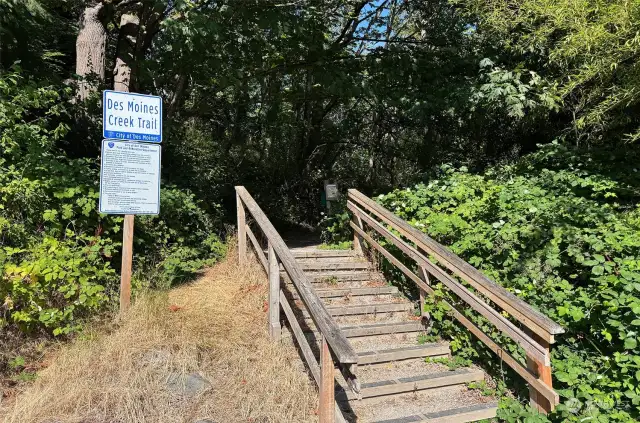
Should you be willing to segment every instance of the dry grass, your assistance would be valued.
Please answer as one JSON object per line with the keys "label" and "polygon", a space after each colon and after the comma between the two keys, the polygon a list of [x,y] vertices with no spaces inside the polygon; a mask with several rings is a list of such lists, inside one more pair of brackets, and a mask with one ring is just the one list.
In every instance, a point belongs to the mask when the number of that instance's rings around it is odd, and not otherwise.
{"label": "dry grass", "polygon": [[[210,269],[197,282],[173,290],[167,294],[150,294],[137,301],[128,314],[108,333],[99,329],[60,351],[47,369],[41,372],[37,381],[18,395],[14,404],[1,411],[5,423],[79,422],[96,423],[137,422],[141,423],[178,422],[192,423],[200,419],[209,419],[218,423],[235,422],[316,422],[317,392],[301,368],[299,356],[293,347],[271,342],[268,338],[266,320],[266,277],[255,262],[248,269],[240,270],[234,256]],[[199,374],[211,383],[196,395],[188,395],[168,382],[173,376]]]}

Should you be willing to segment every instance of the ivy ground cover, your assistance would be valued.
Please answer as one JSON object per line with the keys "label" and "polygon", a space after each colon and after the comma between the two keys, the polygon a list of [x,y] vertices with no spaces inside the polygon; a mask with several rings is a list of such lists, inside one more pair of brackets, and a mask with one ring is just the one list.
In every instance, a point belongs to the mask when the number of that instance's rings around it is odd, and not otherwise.
{"label": "ivy ground cover", "polygon": [[[640,180],[637,156],[635,152],[576,152],[554,143],[512,165],[496,167],[478,175],[470,173],[464,168],[442,167],[439,177],[413,187],[397,190],[377,198],[381,204],[446,246],[473,265],[567,329],[552,349],[554,387],[561,395],[561,404],[549,419],[559,422],[633,422],[640,417],[640,211],[638,205]],[[449,338],[462,356],[479,357],[482,353],[461,345],[469,338],[445,313],[434,313],[440,334]],[[544,416],[536,416],[512,401],[505,401],[500,417],[508,421],[548,421]]]}

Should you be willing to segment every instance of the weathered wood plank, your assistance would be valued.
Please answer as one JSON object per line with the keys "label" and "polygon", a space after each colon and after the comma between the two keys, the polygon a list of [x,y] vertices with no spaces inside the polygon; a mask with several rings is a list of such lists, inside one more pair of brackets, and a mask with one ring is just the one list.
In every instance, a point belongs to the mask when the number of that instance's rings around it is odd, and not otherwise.
{"label": "weathered wood plank", "polygon": [[357,355],[326,309],[322,301],[314,292],[311,283],[272,224],[259,206],[244,187],[238,185],[236,192],[244,205],[261,229],[272,246],[290,278],[296,287],[316,326],[325,337],[339,363],[357,363]]}
{"label": "weathered wood plank", "polygon": [[523,348],[528,355],[549,366],[550,360],[548,350],[543,347],[519,328],[493,308],[479,298],[459,282],[431,262],[414,248],[406,243],[400,238],[368,215],[353,203],[349,201],[347,205],[350,210],[361,217],[369,226],[382,235],[414,260],[420,266],[425,268],[460,298]]}
{"label": "weathered wood plank", "polygon": [[319,410],[319,423],[335,423],[335,388],[334,365],[326,338],[322,335],[320,357],[320,387]]}
{"label": "weathered wood plank", "polygon": [[[411,321],[399,322],[366,324],[349,326],[342,326],[341,329],[347,338],[353,338],[369,336],[396,334],[411,333],[420,333],[425,331],[425,326],[420,320],[413,320]],[[316,338],[320,337],[320,332],[313,330],[306,330],[305,334],[312,334]]]}
{"label": "weathered wood plank", "polygon": [[[422,317],[428,320],[430,320],[431,317],[428,312],[425,311],[427,292],[423,289],[419,287],[419,300],[421,316]],[[431,286],[431,282],[430,279],[429,274],[425,268],[421,266],[420,269],[422,276],[422,278],[427,285]]]}
{"label": "weathered wood plank", "polygon": [[[344,288],[320,288],[315,290],[317,295],[321,298],[332,298],[350,296],[364,296],[389,295],[393,295],[399,292],[397,287],[391,286],[382,286],[380,287],[368,287],[350,288],[352,287]],[[292,293],[292,299],[299,299],[299,295],[296,293]]]}
{"label": "weathered wood plank", "polygon": [[121,275],[119,299],[120,312],[126,312],[130,308],[131,298],[131,284],[132,270],[133,248],[134,227],[135,217],[134,215],[125,215],[123,227],[123,243],[121,265]]}
{"label": "weathered wood plank", "polygon": [[396,334],[412,332],[422,332],[426,329],[421,321],[409,321],[408,322],[371,324],[364,325],[343,327],[342,330],[345,336],[349,338],[368,336],[391,334]]}
{"label": "weathered wood plank", "polygon": [[246,214],[244,206],[239,194],[236,193],[237,220],[238,240],[238,244],[239,264],[242,266],[246,265],[247,261],[247,247],[246,238],[247,240],[245,229],[246,231]]}
{"label": "weathered wood plank", "polygon": [[341,271],[350,270],[359,271],[366,270],[371,268],[371,264],[366,261],[335,262],[326,262],[322,261],[312,262],[303,262],[297,261],[300,268],[307,271]]}
{"label": "weathered wood plank", "polygon": [[355,252],[352,250],[292,250],[292,255],[297,259],[333,258],[355,257]]}
{"label": "weathered wood plank", "polygon": [[[349,306],[327,307],[327,309],[332,316],[341,316],[365,314],[387,313],[392,312],[406,312],[413,309],[413,305],[410,303],[380,303],[376,304],[354,305]],[[310,316],[306,310],[302,312],[304,318],[309,318]]]}
{"label": "weathered wood plank", "polygon": [[[362,239],[357,232],[354,232],[353,246],[355,251],[357,255],[362,256],[364,255],[364,252],[362,243]],[[364,229],[362,221],[359,216],[354,216],[354,221],[353,223],[362,229]]]}
{"label": "weathered wood plank", "polygon": [[289,323],[292,332],[310,370],[314,379],[319,386],[320,383],[320,368],[306,337],[298,322],[294,313],[293,312],[283,291],[280,291],[279,297],[281,306]]}
{"label": "weathered wood plank", "polygon": [[268,246],[269,268],[269,307],[268,311],[269,315],[269,329],[272,340],[279,340],[281,336],[280,315],[280,278],[278,260],[275,251],[270,242]]}
{"label": "weathered wood plank", "polygon": [[437,242],[395,215],[388,210],[354,189],[349,189],[349,198],[358,203],[398,231],[428,253],[432,255],[448,269],[465,280],[509,313],[528,327],[538,333],[534,328],[537,326],[552,335],[564,333],[564,329],[552,320],[519,298],[491,280],[475,268]]}
{"label": "weathered wood plank", "polygon": [[[389,395],[448,386],[463,384],[477,381],[484,380],[484,374],[482,370],[462,369],[457,370],[432,374],[401,378],[391,380],[361,384],[361,393],[362,398],[369,398],[378,396]],[[346,393],[349,400],[356,399],[355,395],[351,393]]]}
{"label": "weathered wood plank", "polygon": [[328,280],[335,280],[340,282],[357,281],[383,280],[382,275],[376,272],[356,271],[348,272],[350,271],[338,271],[334,272],[318,272],[308,273],[307,276],[313,283],[322,283]]}
{"label": "weathered wood plank", "polygon": [[246,234],[247,234],[254,248],[255,253],[264,268],[266,273],[269,274],[269,268],[268,261],[257,239],[252,231],[248,225],[245,225]]}
{"label": "weathered wood plank", "polygon": [[468,423],[496,417],[498,407],[498,403],[494,401],[491,402],[473,405],[472,406],[462,407],[436,412],[422,413],[418,415],[407,416],[395,419],[380,420],[374,423],[464,423]]}
{"label": "weathered wood plank", "polygon": [[[545,384],[550,388],[552,388],[552,373],[550,364],[546,364],[541,362],[531,355],[527,355],[526,360],[529,371],[535,375]],[[543,396],[530,386],[530,401],[532,408],[537,409],[537,410],[546,414],[550,412],[553,408],[552,404]],[[550,345],[543,339],[538,339],[541,345],[548,350]],[[537,336],[533,333],[534,338]]]}
{"label": "weathered wood plank", "polygon": [[359,353],[359,365],[373,364],[378,363],[416,358],[440,356],[446,356],[450,354],[449,346],[445,344],[425,344],[421,345],[383,350],[371,351]]}

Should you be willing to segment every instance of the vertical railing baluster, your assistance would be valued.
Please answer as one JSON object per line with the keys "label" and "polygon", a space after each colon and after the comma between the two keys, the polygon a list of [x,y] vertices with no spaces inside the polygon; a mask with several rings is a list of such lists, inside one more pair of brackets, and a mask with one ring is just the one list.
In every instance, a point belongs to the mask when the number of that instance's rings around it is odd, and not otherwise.
{"label": "vertical railing baluster", "polygon": [[239,264],[244,266],[247,262],[247,245],[246,222],[246,215],[244,206],[240,197],[237,193],[236,195],[237,209],[237,222],[238,240],[238,244]]}
{"label": "vertical railing baluster", "polygon": [[271,242],[269,242],[268,247],[269,277],[269,332],[272,339],[277,341],[281,337],[280,314],[280,268],[277,256]]}
{"label": "vertical railing baluster", "polygon": [[[363,245],[363,238],[354,230],[354,235],[353,246],[355,253],[360,256],[364,256]],[[364,230],[363,222],[361,218],[355,214],[353,214],[354,223],[360,228]]]}
{"label": "vertical railing baluster", "polygon": [[320,357],[320,380],[319,423],[335,423],[335,396],[334,373],[334,365],[328,345],[323,334],[322,339]]}
{"label": "vertical railing baluster", "polygon": [[[430,320],[430,315],[424,311],[426,298],[427,294],[425,290],[421,288],[419,288],[420,297],[419,302],[420,300],[420,314],[423,319]],[[423,267],[421,265],[420,269],[422,274],[423,279],[427,285],[431,286],[431,283],[428,271]]]}
{"label": "vertical railing baluster", "polygon": [[[533,357],[527,356],[526,359],[528,369],[542,382],[550,388],[552,388],[552,371],[551,366],[541,362]],[[539,393],[535,388],[530,385],[529,387],[530,397],[530,403],[531,407],[545,414],[547,414],[553,410],[554,406],[549,401],[549,400]],[[549,358],[550,356],[550,344],[541,337],[529,330],[526,332],[539,344],[549,352]]]}

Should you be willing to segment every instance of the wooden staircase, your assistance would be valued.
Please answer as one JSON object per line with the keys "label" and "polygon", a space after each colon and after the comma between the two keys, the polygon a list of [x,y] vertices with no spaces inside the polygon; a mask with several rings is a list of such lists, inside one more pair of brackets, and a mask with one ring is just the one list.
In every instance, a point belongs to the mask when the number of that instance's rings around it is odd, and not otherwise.
{"label": "wooden staircase", "polygon": [[[347,421],[391,423],[418,422],[469,422],[496,417],[497,401],[467,388],[467,383],[485,380],[485,375],[480,369],[464,368],[451,371],[445,365],[426,362],[426,358],[448,357],[451,352],[447,343],[418,343],[418,335],[425,333],[425,323],[419,315],[418,306],[407,299],[393,286],[389,286],[368,261],[351,250],[324,250],[306,248],[292,250],[293,256],[312,282],[314,289],[358,355],[358,368],[359,392],[355,393],[342,377],[337,376],[335,397]],[[308,339],[311,345],[319,345],[319,335],[286,273],[282,272],[283,290],[295,306],[293,311],[305,320]]]}
{"label": "wooden staircase", "polygon": [[[293,250],[286,244],[259,206],[244,187],[236,187],[237,201],[239,264],[248,263],[248,241],[269,278],[268,321],[269,332],[274,341],[281,340],[283,325],[288,328],[319,390],[319,423],[366,422],[471,422],[495,417],[497,407],[494,399],[481,396],[477,391],[467,389],[467,383],[485,380],[484,372],[475,368],[450,369],[426,358],[448,356],[450,352],[447,343],[420,344],[418,336],[426,331],[425,316],[421,316],[421,306],[427,297],[435,295],[434,282],[450,293],[451,299],[438,298],[448,311],[447,315],[484,344],[502,365],[508,366],[528,384],[531,406],[543,413],[551,412],[559,402],[559,394],[553,389],[550,349],[556,337],[565,332],[562,327],[422,232],[353,188],[348,191],[347,207],[352,214],[350,225],[354,232],[354,251],[336,251],[307,248]],[[365,259],[366,255],[390,264],[419,290],[420,300],[413,304],[385,282],[381,274]],[[491,325],[504,336],[500,342],[477,326],[475,319]],[[521,349],[526,360],[520,360],[509,351],[515,347]],[[251,226],[259,231],[257,237]],[[472,311],[473,317],[463,311]]]}

